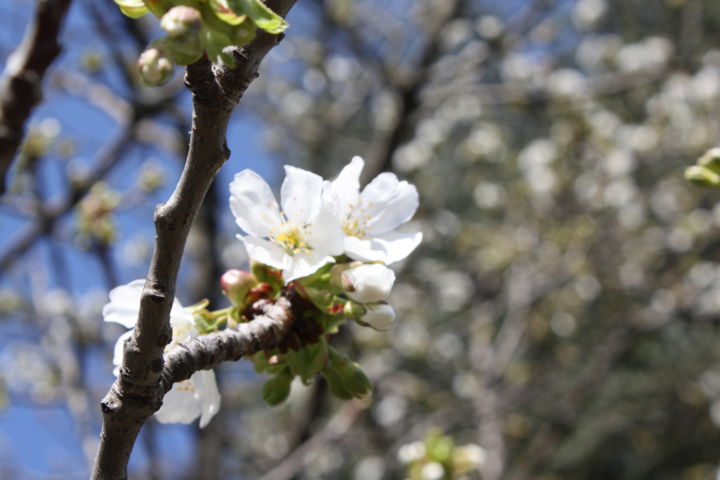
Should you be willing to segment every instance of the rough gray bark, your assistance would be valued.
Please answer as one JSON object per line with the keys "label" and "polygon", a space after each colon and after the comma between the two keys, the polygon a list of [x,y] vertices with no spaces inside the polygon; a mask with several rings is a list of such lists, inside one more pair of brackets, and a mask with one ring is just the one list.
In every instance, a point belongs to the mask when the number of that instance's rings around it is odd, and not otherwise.
{"label": "rough gray bark", "polygon": [[5,69],[0,80],[0,197],[6,192],[6,176],[24,136],[25,124],[35,106],[40,102],[42,95],[42,83],[46,70],[62,51],[58,38],[63,21],[71,3],[71,0],[38,0],[33,19],[29,25],[21,44],[8,58]]}
{"label": "rough gray bark", "polygon": [[[139,317],[133,335],[125,344],[123,364],[118,378],[102,402],[103,424],[93,479],[127,479],[127,464],[136,438],[143,424],[161,405],[163,396],[174,380],[189,378],[193,371],[191,367],[210,368],[209,359],[225,358],[207,353],[216,352],[203,342],[194,349],[180,349],[182,358],[169,363],[177,374],[165,371],[164,349],[172,337],[169,316],[175,294],[175,284],[187,236],[204,197],[216,173],[229,157],[226,141],[227,128],[231,113],[250,84],[258,75],[259,62],[283,37],[260,32],[252,42],[234,52],[237,64],[234,68],[214,67],[205,59],[187,67],[185,81],[193,96],[193,120],[188,154],[183,172],[175,190],[167,202],[158,206],[155,213],[156,244],[141,301]],[[212,335],[221,350],[233,354],[230,358],[237,358],[249,350],[245,342],[259,347],[263,338],[278,340],[283,328],[274,328],[261,319],[258,325],[242,335],[231,342],[232,333]],[[296,0],[267,1],[269,8],[284,16]],[[260,335],[261,325],[271,332]]]}

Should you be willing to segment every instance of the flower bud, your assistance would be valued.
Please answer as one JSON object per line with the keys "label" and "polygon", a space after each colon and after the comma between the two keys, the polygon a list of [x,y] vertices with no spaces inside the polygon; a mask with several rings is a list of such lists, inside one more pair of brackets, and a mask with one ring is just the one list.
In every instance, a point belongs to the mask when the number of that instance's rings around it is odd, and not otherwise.
{"label": "flower bud", "polygon": [[704,166],[694,165],[686,169],[684,175],[686,180],[701,186],[712,187],[716,187],[720,186],[720,175],[709,168]]}
{"label": "flower bud", "polygon": [[716,173],[720,174],[720,148],[716,147],[708,150],[698,159],[697,164],[701,166],[706,167]]}
{"label": "flower bud", "polygon": [[360,320],[376,330],[385,331],[389,329],[394,321],[395,317],[395,313],[392,307],[386,304],[378,304],[374,305],[366,305],[367,313]]}
{"label": "flower bud", "polygon": [[168,12],[164,14],[161,20],[161,28],[168,33],[169,37],[178,37],[190,33],[194,33],[200,30],[201,26],[201,16],[199,11],[191,7],[181,5],[171,8]]}
{"label": "flower bud", "polygon": [[393,271],[385,266],[380,264],[364,264],[345,271],[342,275],[343,282],[343,287],[346,291],[349,297],[360,303],[364,303],[377,302],[386,299],[389,295],[395,280],[395,275]]}
{"label": "flower bud", "polygon": [[224,294],[231,300],[234,305],[240,306],[244,306],[246,302],[246,298],[251,289],[255,287],[258,283],[254,276],[248,272],[237,269],[230,269],[223,274],[220,280],[221,286]]}
{"label": "flower bud", "polygon": [[144,83],[148,85],[159,85],[168,81],[172,75],[173,71],[173,64],[169,58],[165,55],[163,51],[156,47],[150,47],[141,54],[137,64],[140,75]]}

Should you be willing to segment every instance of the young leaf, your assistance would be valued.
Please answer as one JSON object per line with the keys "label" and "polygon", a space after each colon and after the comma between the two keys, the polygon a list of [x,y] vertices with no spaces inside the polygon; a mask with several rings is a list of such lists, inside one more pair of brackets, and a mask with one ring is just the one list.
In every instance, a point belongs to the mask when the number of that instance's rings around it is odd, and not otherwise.
{"label": "young leaf", "polygon": [[143,0],[114,0],[123,14],[131,18],[138,18],[144,15],[149,11]]}
{"label": "young leaf", "polygon": [[245,14],[250,17],[257,27],[271,34],[278,34],[283,32],[288,26],[284,19],[271,10],[260,0],[227,0],[232,10],[238,13]]}
{"label": "young leaf", "polygon": [[239,14],[232,10],[228,4],[228,0],[210,0],[209,3],[216,16],[224,22],[234,26],[243,23],[248,16],[245,14]]}
{"label": "young leaf", "polygon": [[262,388],[262,397],[271,406],[277,405],[282,402],[288,397],[291,388],[292,376],[286,369],[274,377],[265,382]]}
{"label": "young leaf", "polygon": [[287,356],[286,361],[293,375],[301,377],[305,381],[311,380],[313,376],[325,367],[328,357],[326,341],[322,338],[315,344],[306,345],[300,350],[292,352]]}

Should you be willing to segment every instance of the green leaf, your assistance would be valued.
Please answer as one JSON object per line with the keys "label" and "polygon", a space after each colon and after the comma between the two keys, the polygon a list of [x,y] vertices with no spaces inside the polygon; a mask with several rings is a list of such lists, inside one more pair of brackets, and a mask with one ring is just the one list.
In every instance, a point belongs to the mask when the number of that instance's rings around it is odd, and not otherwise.
{"label": "green leaf", "polygon": [[344,385],[341,378],[338,373],[334,370],[330,368],[326,368],[321,375],[326,379],[328,386],[329,390],[337,397],[344,400],[349,400],[355,397]]}
{"label": "green leaf", "polygon": [[224,22],[234,26],[241,24],[246,20],[247,16],[246,14],[239,14],[232,10],[228,4],[228,0],[210,0],[209,3],[216,16]]}
{"label": "green leaf", "polygon": [[149,11],[143,0],[114,0],[123,14],[131,18],[138,18],[144,15],[149,12]]}
{"label": "green leaf", "polygon": [[269,366],[267,354],[263,351],[260,351],[253,355],[252,360],[254,368],[257,373],[261,373],[265,371]]}
{"label": "green leaf", "polygon": [[301,377],[303,381],[310,381],[314,375],[324,368],[327,363],[328,358],[327,345],[324,338],[322,338],[315,344],[306,345],[300,350],[291,352],[287,357],[286,361],[293,375]]}
{"label": "green leaf", "polygon": [[277,405],[285,400],[289,395],[291,388],[291,384],[293,377],[286,369],[264,383],[262,390],[262,397],[271,406]]}
{"label": "green leaf", "polygon": [[284,19],[271,10],[260,0],[228,0],[228,3],[232,10],[241,14],[245,14],[250,17],[257,27],[271,34],[278,34],[283,32],[288,26]]}

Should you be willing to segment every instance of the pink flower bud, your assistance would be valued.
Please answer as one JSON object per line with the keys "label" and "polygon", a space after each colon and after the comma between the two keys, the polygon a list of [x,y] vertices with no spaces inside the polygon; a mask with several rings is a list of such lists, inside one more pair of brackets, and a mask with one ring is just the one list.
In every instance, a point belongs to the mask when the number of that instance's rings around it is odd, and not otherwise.
{"label": "pink flower bud", "polygon": [[240,306],[245,305],[246,298],[251,289],[256,286],[258,282],[253,275],[245,271],[237,269],[230,269],[223,274],[220,280],[221,286],[224,294],[231,300],[233,304]]}

